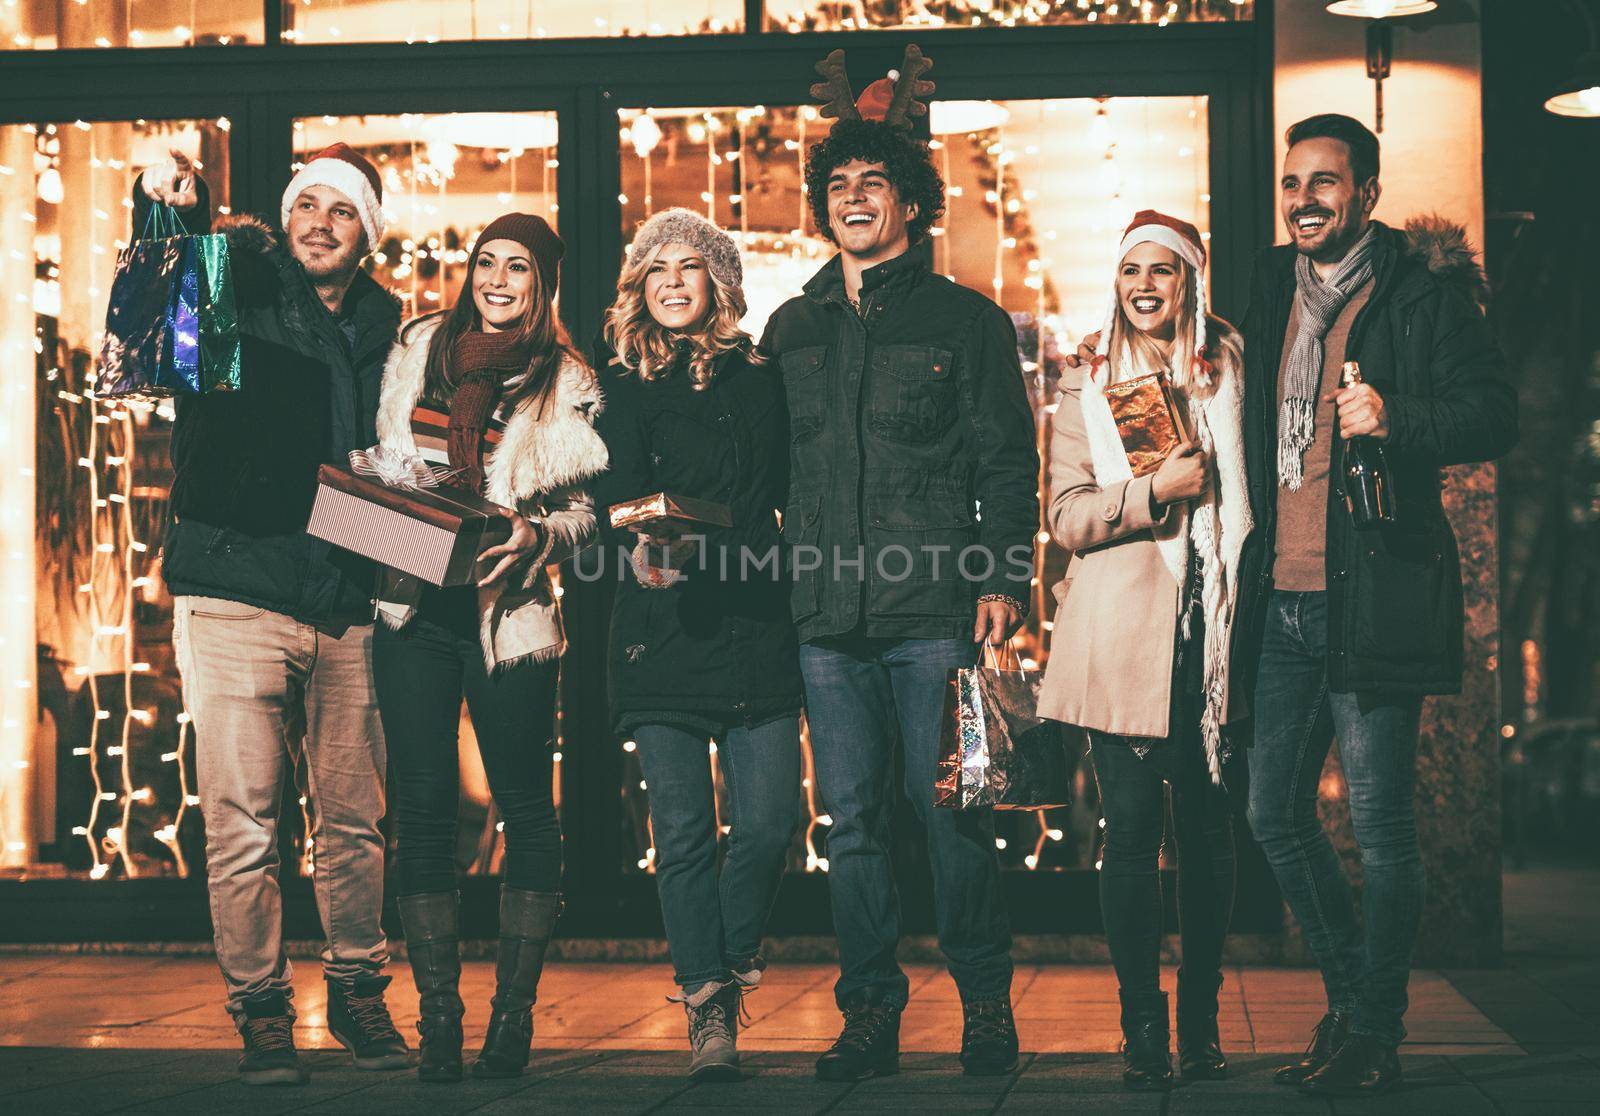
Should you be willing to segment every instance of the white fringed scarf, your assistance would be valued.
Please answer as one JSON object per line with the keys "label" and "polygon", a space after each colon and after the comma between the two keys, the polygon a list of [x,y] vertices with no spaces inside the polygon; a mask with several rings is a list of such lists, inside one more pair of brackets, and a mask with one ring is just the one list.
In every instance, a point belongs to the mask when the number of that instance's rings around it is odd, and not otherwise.
{"label": "white fringed scarf", "polygon": [[[1204,621],[1202,734],[1212,781],[1220,784],[1225,750],[1222,728],[1225,722],[1230,631],[1236,601],[1240,552],[1253,524],[1248,498],[1243,448],[1241,371],[1233,360],[1221,358],[1212,366],[1209,386],[1196,380],[1182,396],[1195,437],[1213,465],[1213,483],[1203,501],[1179,503],[1153,533],[1164,563],[1183,592],[1191,549],[1199,555],[1202,574],[1201,603]],[[1133,477],[1104,389],[1109,363],[1086,377],[1081,396],[1083,416],[1097,483],[1101,488]],[[1189,636],[1188,611],[1183,612],[1184,638]]]}

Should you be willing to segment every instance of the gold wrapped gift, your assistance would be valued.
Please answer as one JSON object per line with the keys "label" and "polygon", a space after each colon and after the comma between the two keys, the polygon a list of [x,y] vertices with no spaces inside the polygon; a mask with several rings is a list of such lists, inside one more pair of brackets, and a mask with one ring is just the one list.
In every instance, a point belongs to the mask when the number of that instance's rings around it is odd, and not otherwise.
{"label": "gold wrapped gift", "polygon": [[612,504],[608,512],[612,528],[624,528],[647,534],[658,534],[667,526],[682,528],[696,525],[726,527],[731,527],[731,516],[729,508],[721,503],[660,492],[633,500]]}
{"label": "gold wrapped gift", "polygon": [[1104,393],[1109,405],[1133,475],[1139,477],[1155,471],[1175,447],[1190,438],[1182,406],[1164,375],[1148,375],[1107,386]]}

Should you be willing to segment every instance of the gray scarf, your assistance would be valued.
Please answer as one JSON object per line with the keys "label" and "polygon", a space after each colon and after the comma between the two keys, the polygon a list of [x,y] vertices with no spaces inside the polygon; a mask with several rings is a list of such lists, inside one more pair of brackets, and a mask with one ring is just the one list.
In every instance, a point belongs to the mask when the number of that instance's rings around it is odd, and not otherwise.
{"label": "gray scarf", "polygon": [[1316,405],[1323,372],[1325,337],[1353,295],[1372,279],[1378,238],[1375,225],[1355,245],[1329,281],[1318,279],[1309,256],[1299,255],[1296,260],[1298,326],[1284,372],[1278,435],[1278,472],[1280,483],[1295,491],[1303,485],[1303,452],[1313,442]]}

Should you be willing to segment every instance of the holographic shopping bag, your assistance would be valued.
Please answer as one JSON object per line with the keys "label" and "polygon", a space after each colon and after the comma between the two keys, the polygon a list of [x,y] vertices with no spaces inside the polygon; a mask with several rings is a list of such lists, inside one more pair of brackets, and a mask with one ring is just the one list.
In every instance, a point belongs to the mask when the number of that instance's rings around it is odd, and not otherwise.
{"label": "holographic shopping bag", "polygon": [[119,252],[111,290],[95,391],[102,398],[155,398],[238,388],[240,373],[238,325],[227,243],[224,235],[184,235],[176,213],[164,206],[153,207],[145,236]]}
{"label": "holographic shopping bag", "polygon": [[941,724],[940,757],[934,792],[934,805],[946,808],[1038,809],[1064,806],[1070,803],[1073,768],[1066,737],[1066,725],[1038,717],[1037,704],[1042,672],[1023,670],[1019,661],[1015,670],[1002,669],[1003,664],[951,669]]}

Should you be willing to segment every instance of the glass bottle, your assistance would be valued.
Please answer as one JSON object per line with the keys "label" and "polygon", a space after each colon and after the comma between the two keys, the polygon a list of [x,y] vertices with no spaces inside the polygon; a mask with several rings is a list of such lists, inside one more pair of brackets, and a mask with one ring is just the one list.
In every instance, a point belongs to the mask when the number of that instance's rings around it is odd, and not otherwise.
{"label": "glass bottle", "polygon": [[[1372,529],[1381,524],[1394,522],[1393,491],[1390,473],[1381,443],[1375,437],[1359,436],[1346,440],[1343,458],[1344,500],[1357,529]],[[1345,388],[1363,383],[1358,361],[1348,361],[1343,364],[1342,381]]]}

